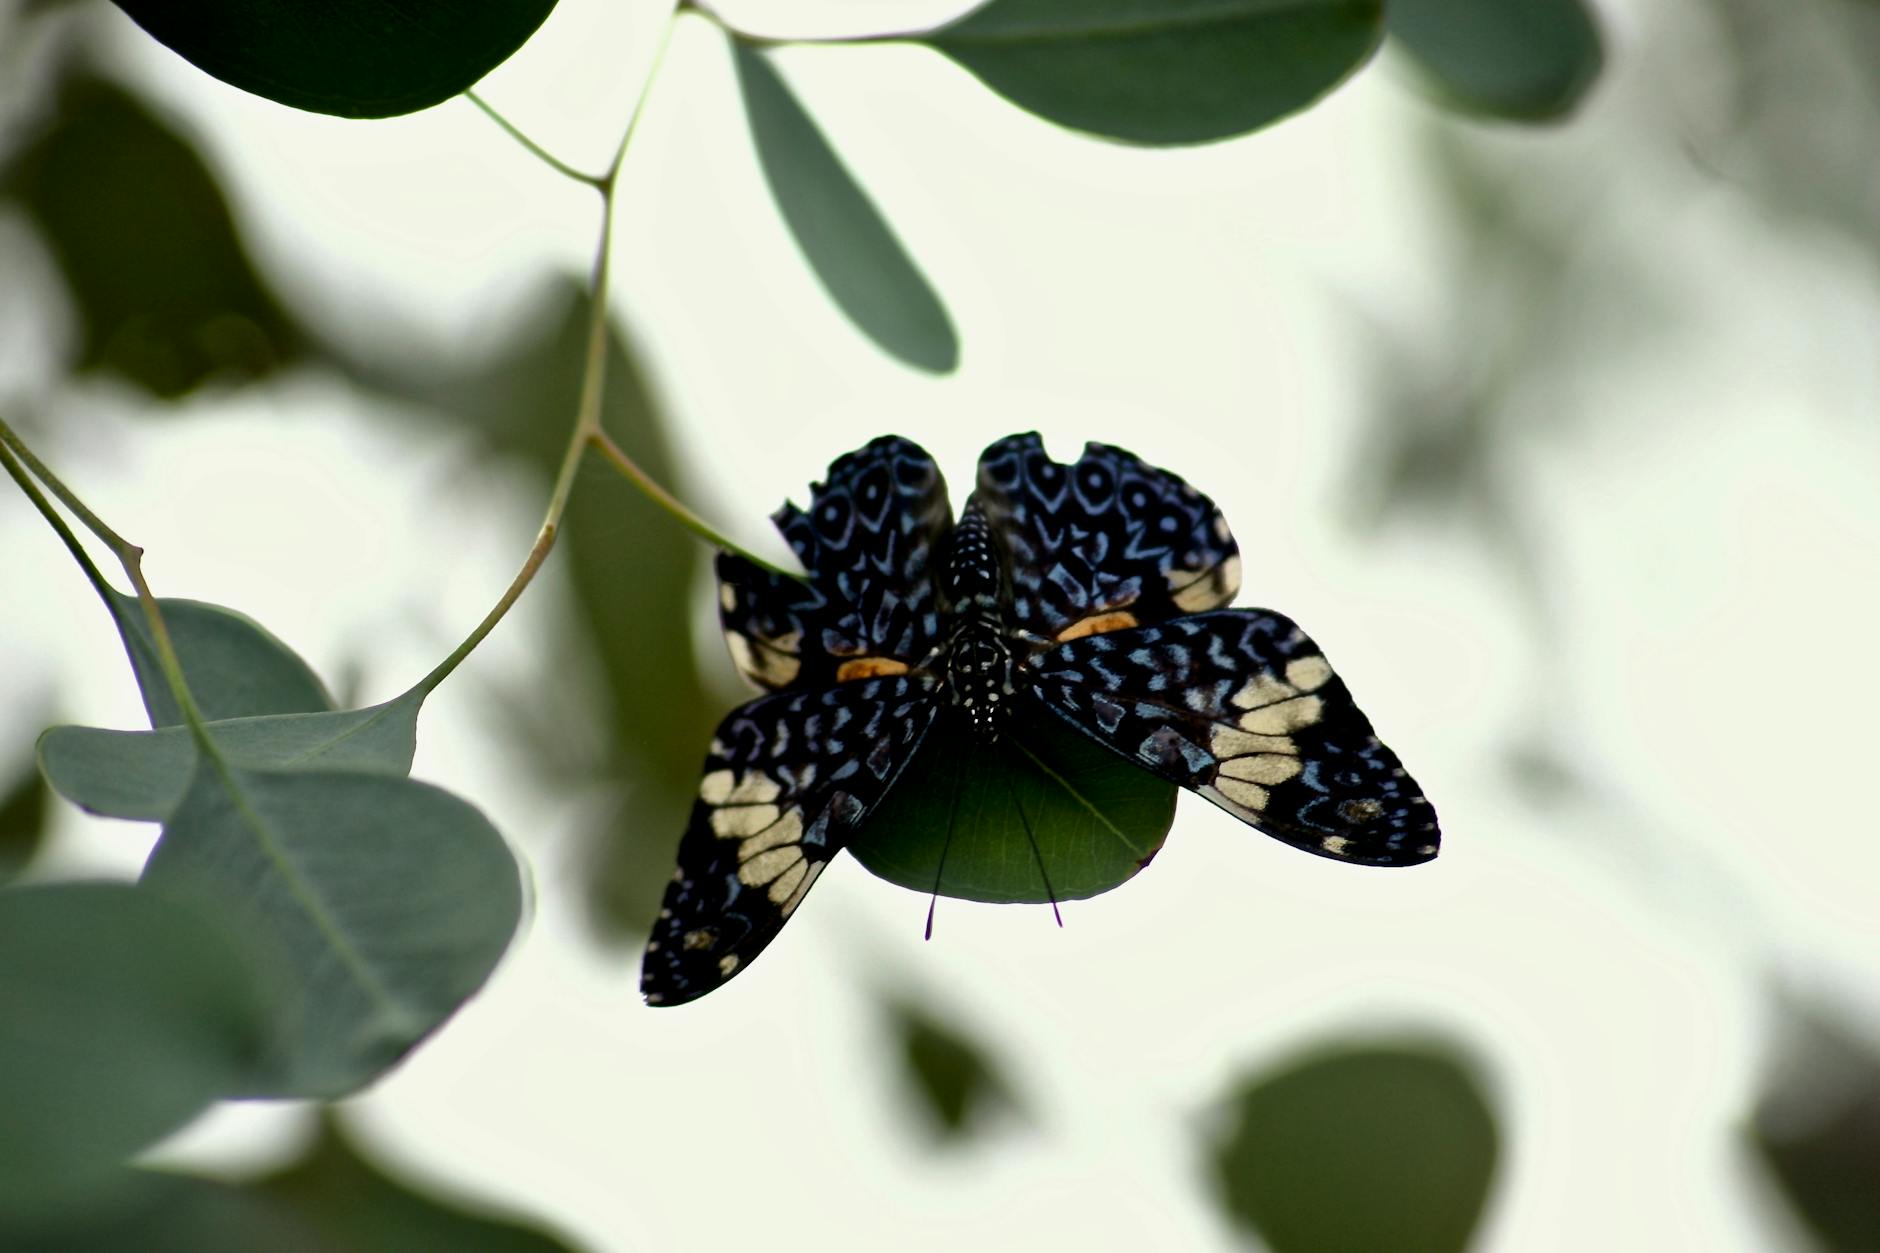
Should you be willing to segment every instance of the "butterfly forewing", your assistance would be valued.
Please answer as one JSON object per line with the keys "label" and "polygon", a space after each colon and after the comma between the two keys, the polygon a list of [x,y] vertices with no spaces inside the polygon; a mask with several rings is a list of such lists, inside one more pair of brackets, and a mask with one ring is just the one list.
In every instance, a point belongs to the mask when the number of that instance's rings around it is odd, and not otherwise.
{"label": "butterfly forewing", "polygon": [[1059,640],[1164,621],[1226,605],[1239,589],[1239,562],[1235,542],[1215,504],[1176,475],[1148,465],[1122,449],[1090,442],[1074,464],[1052,462],[1035,433],[1012,436],[991,445],[982,456],[972,499],[983,511],[1003,550],[1010,591],[1011,625],[1033,636]]}
{"label": "butterfly forewing", "polygon": [[863,673],[914,664],[938,643],[942,623],[935,593],[936,555],[952,525],[945,481],[930,456],[916,444],[898,437],[882,437],[831,464],[826,482],[814,485],[808,510],[786,504],[773,519],[808,572],[808,584],[763,570],[734,555],[719,558],[721,620],[731,652],[743,672],[761,687],[821,686]]}
{"label": "butterfly forewing", "polygon": [[1410,865],[1436,856],[1440,839],[1433,811],[1394,753],[1383,745],[1315,644],[1285,617],[1262,610],[1219,610],[1151,626],[1090,635],[1042,651],[1027,661],[1031,694],[1073,725],[1151,771],[1198,793],[1268,834],[1309,852],[1369,865]]}
{"label": "butterfly forewing", "polygon": [[696,803],[679,848],[678,867],[653,927],[642,971],[642,990],[649,1004],[679,1004],[705,994],[746,967],[781,929],[830,859],[844,846],[912,757],[931,723],[936,705],[930,685],[921,676],[897,675],[842,683],[822,690],[779,693],[750,702],[723,721],[708,753]]}

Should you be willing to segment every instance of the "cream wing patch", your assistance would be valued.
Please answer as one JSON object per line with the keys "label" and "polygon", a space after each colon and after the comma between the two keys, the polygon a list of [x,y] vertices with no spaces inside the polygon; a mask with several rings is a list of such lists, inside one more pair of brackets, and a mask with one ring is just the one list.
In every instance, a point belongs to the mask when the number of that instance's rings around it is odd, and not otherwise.
{"label": "cream wing patch", "polygon": [[721,769],[706,773],[699,788],[700,799],[714,807],[709,820],[713,831],[719,838],[739,840],[737,880],[746,887],[764,889],[767,898],[789,916],[820,872],[823,863],[810,861],[801,847],[806,828],[801,807],[780,803],[784,791],[778,782],[762,772]]}
{"label": "cream wing patch", "polygon": [[1254,676],[1228,699],[1233,709],[1241,711],[1235,724],[1216,723],[1211,729],[1208,747],[1218,760],[1213,784],[1197,789],[1208,799],[1245,820],[1257,820],[1271,799],[1268,789],[1297,777],[1302,771],[1301,755],[1292,733],[1317,724],[1323,715],[1323,700],[1313,692],[1331,679],[1333,671],[1321,655],[1296,658],[1286,665],[1283,677],[1264,671]]}

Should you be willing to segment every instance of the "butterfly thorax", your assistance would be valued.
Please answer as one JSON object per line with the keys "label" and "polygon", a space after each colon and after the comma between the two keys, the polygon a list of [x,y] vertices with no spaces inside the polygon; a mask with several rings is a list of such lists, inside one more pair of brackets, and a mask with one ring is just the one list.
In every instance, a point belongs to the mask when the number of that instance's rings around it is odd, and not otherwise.
{"label": "butterfly thorax", "polygon": [[1002,607],[1003,575],[987,519],[977,504],[969,503],[954,532],[943,580],[944,592],[958,624],[946,650],[945,670],[946,688],[952,702],[966,711],[976,734],[987,740],[994,738],[1014,692],[1014,661]]}

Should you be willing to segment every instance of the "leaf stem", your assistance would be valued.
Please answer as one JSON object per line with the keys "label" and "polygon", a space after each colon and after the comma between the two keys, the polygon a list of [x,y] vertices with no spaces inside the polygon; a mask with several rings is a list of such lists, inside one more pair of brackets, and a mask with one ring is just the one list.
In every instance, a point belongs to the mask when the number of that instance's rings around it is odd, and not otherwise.
{"label": "leaf stem", "polygon": [[440,684],[493,630],[533,580],[553,548],[584,456],[591,449],[598,451],[651,500],[702,539],[788,577],[796,577],[752,555],[716,531],[648,475],[603,431],[601,419],[606,380],[608,307],[614,220],[618,185],[625,158],[642,117],[677,22],[678,9],[669,18],[640,93],[604,174],[590,177],[555,159],[472,94],[472,101],[527,148],[556,169],[596,188],[601,197],[601,227],[593,264],[582,377],[575,419],[553,486],[542,524],[524,562],[499,600],[457,647],[409,690],[424,695]]}
{"label": "leaf stem", "polygon": [[465,98],[532,155],[555,171],[573,180],[598,189],[603,186],[603,178],[580,169],[558,158],[523,132],[473,90],[464,91]]}
{"label": "leaf stem", "polygon": [[0,444],[9,454],[4,458],[8,470],[65,543],[110,608],[109,588],[70,530],[20,471],[22,465],[75,514],[81,522],[113,550],[133,587],[148,624],[162,673],[195,742],[205,757],[219,764],[221,760],[205,729],[201,713],[189,689],[170,633],[141,568],[142,548],[129,542],[102,521],[24,444],[10,426],[0,419]]}

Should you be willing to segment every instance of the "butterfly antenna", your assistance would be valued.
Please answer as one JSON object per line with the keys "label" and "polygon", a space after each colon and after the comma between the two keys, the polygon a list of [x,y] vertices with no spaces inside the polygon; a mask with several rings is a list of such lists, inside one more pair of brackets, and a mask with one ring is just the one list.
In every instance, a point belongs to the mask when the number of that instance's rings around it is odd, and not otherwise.
{"label": "butterfly antenna", "polygon": [[930,941],[932,937],[939,890],[954,828],[958,802],[964,770],[963,765],[954,772],[949,805],[947,831],[937,868],[925,927],[924,940]]}
{"label": "butterfly antenna", "polygon": [[1058,927],[1063,928],[1063,922],[1054,890],[1050,882],[1041,853],[1030,823],[1016,789],[1008,773],[1006,777],[1010,796],[1024,828],[1052,908]]}

